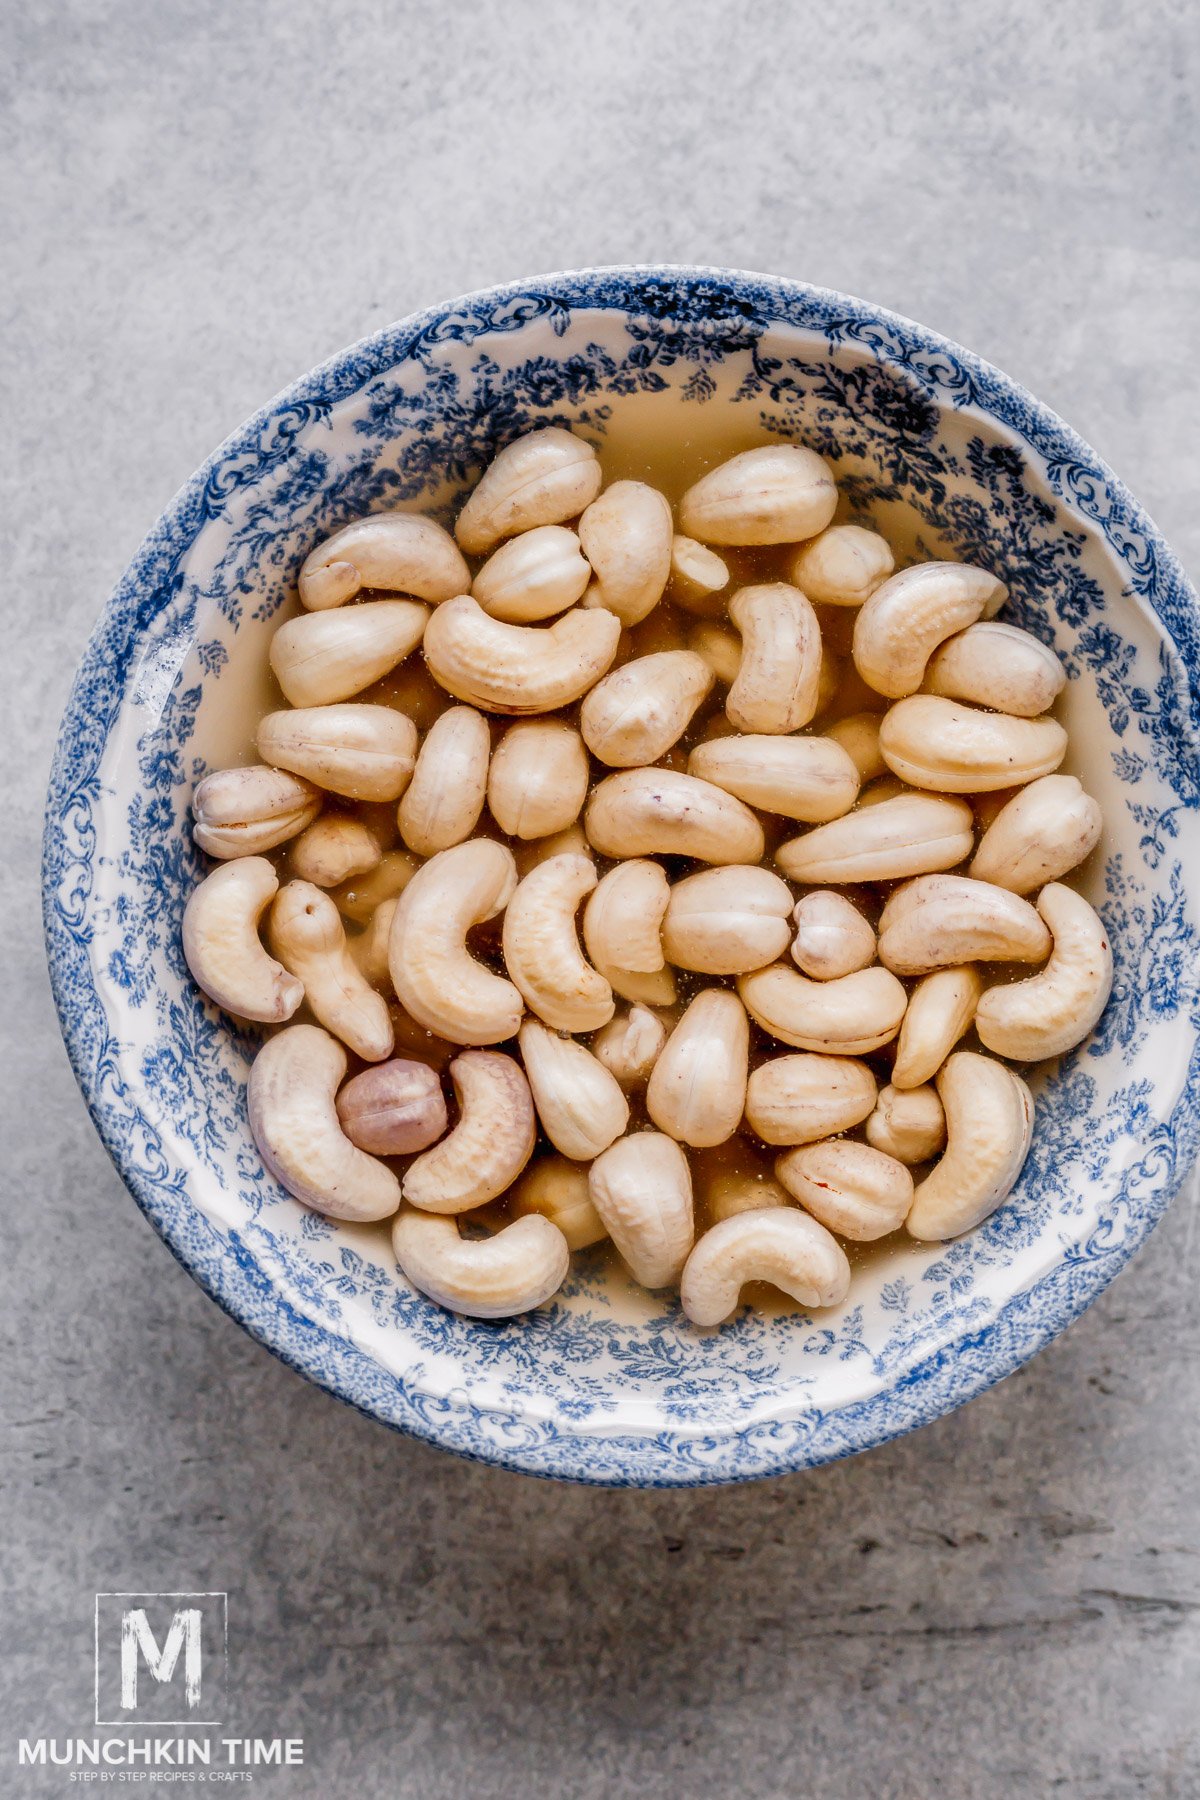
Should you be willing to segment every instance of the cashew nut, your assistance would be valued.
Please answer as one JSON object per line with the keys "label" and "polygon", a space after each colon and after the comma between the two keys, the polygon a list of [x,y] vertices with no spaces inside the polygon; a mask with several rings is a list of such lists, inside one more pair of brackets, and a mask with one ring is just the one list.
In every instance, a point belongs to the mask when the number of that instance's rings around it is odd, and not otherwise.
{"label": "cashew nut", "polygon": [[918,1164],[938,1154],[945,1144],[945,1122],[944,1111],[936,1089],[929,1084],[902,1089],[889,1084],[880,1091],[877,1107],[866,1120],[865,1130],[868,1143],[874,1148],[906,1164]]}
{"label": "cashew nut", "polygon": [[594,448],[563,428],[547,427],[525,434],[511,443],[495,457],[464,504],[454,529],[457,542],[469,554],[484,554],[502,539],[541,525],[556,524],[579,515],[595,498],[601,486],[602,472]]}
{"label": "cashew nut", "polygon": [[973,625],[945,641],[930,657],[923,686],[926,692],[972,703],[1007,714],[1033,718],[1048,712],[1066,683],[1066,672],[1053,650],[1027,632],[1006,623],[987,621]]}
{"label": "cashew nut", "polygon": [[662,928],[662,943],[667,959],[677,967],[717,975],[741,974],[775,961],[788,946],[793,895],[781,879],[760,866],[725,865],[692,875],[672,886]]}
{"label": "cashew nut", "polygon": [[400,1204],[400,1182],[389,1167],[353,1144],[341,1128],[334,1100],[347,1066],[346,1050],[334,1038],[314,1025],[296,1024],[281,1031],[264,1042],[251,1066],[247,1090],[249,1127],[267,1169],[291,1194],[311,1208],[334,1218],[365,1222],[391,1217]]}
{"label": "cashew nut", "polygon": [[886,540],[877,532],[851,524],[831,525],[802,547],[791,562],[790,578],[814,603],[845,607],[860,607],[894,570],[894,557]]}
{"label": "cashew nut", "polygon": [[347,948],[358,970],[370,985],[388,995],[392,993],[389,956],[390,934],[397,901],[395,896],[381,902],[363,930],[347,939]]}
{"label": "cashew nut", "polygon": [[417,729],[407,716],[386,706],[350,703],[268,713],[260,723],[257,736],[258,751],[266,762],[299,775],[332,792],[360,801],[397,801],[411,777],[417,749]]}
{"label": "cashew nut", "polygon": [[850,1265],[837,1240],[809,1215],[787,1206],[743,1211],[716,1224],[699,1239],[683,1271],[680,1293],[684,1313],[700,1327],[717,1326],[736,1309],[742,1287],[749,1281],[768,1281],[808,1309],[839,1305],[849,1291]]}
{"label": "cashew nut", "polygon": [[740,1213],[789,1206],[790,1198],[782,1186],[766,1174],[723,1168],[710,1177],[703,1186],[702,1209],[708,1228]]}
{"label": "cashew nut", "polygon": [[680,524],[683,532],[707,544],[760,545],[797,542],[814,536],[829,524],[837,505],[837,491],[829,464],[812,450],[792,444],[772,444],[740,453],[707,473],[686,491],[680,504]]}
{"label": "cashew nut", "polygon": [[978,961],[1042,962],[1051,952],[1050,932],[1029,903],[1006,890],[962,876],[936,875],[917,877],[894,892],[880,917],[878,950],[880,961],[897,975],[923,975],[945,966]]}
{"label": "cashew nut", "polygon": [[402,1197],[410,1204],[429,1212],[456,1215],[487,1203],[505,1191],[527,1165],[535,1146],[536,1124],[529,1084],[518,1062],[510,1056],[492,1051],[468,1050],[455,1057],[448,1067],[459,1107],[459,1120],[446,1136],[412,1162],[402,1179]]}
{"label": "cashew nut", "polygon": [[687,638],[688,648],[705,661],[715,679],[728,687],[737,679],[742,659],[742,641],[737,633],[710,619],[691,628]]}
{"label": "cashew nut", "polygon": [[430,609],[413,601],[372,602],[332,611],[302,614],[279,627],[271,641],[268,660],[285,695],[292,706],[311,707],[347,700],[386,675],[412,652],[421,641]]}
{"label": "cashew nut", "polygon": [[266,953],[258,934],[259,920],[279,889],[276,871],[264,857],[241,857],[217,867],[193,890],[185,906],[182,924],[182,944],[186,963],[200,989],[222,1009],[244,1018],[266,1023],[278,1023],[290,1018],[304,998],[304,984]]}
{"label": "cashew nut", "polygon": [[193,792],[194,840],[210,857],[224,859],[260,854],[290,839],[310,824],[322,805],[322,796],[310,783],[284,771],[263,764],[214,772],[204,777]]}
{"label": "cashew nut", "polygon": [[489,617],[472,597],[464,594],[437,609],[425,630],[424,651],[427,666],[441,686],[458,698],[488,711],[513,714],[539,714],[563,707],[586,692],[610,666],[616,654],[621,627],[615,615],[606,610],[575,607],[547,626],[514,625]]}
{"label": "cashew nut", "polygon": [[672,893],[662,865],[639,857],[620,862],[603,877],[588,900],[583,919],[584,942],[596,967],[614,967],[643,973],[654,973],[663,968],[665,960],[660,928]]}
{"label": "cashew nut", "polygon": [[343,1132],[358,1148],[375,1156],[406,1156],[429,1148],[447,1129],[447,1108],[438,1074],[425,1063],[400,1057],[367,1068],[347,1082],[337,1095],[336,1110]]}
{"label": "cashew nut", "polygon": [[353,878],[331,895],[342,914],[359,924],[369,924],[384,901],[396,897],[408,883],[418,866],[416,860],[405,851],[391,851],[384,854],[376,866],[361,877]]}
{"label": "cashew nut", "polygon": [[892,1156],[852,1140],[832,1140],[802,1146],[779,1157],[774,1165],[777,1178],[802,1206],[826,1227],[851,1241],[868,1242],[888,1235],[903,1225],[913,1200],[913,1180],[906,1166]]}
{"label": "cashew nut", "polygon": [[626,1000],[652,1007],[671,1007],[676,1001],[676,986],[673,971],[665,965],[660,971],[646,972],[627,970],[616,965],[597,963],[597,967],[609,982],[615,994]]}
{"label": "cashew nut", "polygon": [[435,720],[422,743],[411,779],[398,807],[398,825],[404,842],[413,852],[426,857],[464,841],[474,831],[483,808],[486,791],[491,744],[488,721],[472,707],[459,706],[448,709]]}
{"label": "cashew nut", "polygon": [[672,650],[637,658],[605,675],[583,700],[580,711],[580,728],[584,742],[598,759],[611,767],[643,766],[657,761],[679,738],[713,685],[713,675],[703,659],[689,650]]}
{"label": "cashew nut", "polygon": [[487,794],[489,807],[499,827],[511,837],[529,840],[563,831],[576,821],[586,795],[589,778],[588,758],[580,735],[574,728],[558,721],[531,720],[509,726],[492,755]]}
{"label": "cashew nut", "polygon": [[817,712],[822,660],[820,628],[810,602],[798,588],[779,582],[741,588],[730,600],[728,614],[742,635],[742,653],[737,673],[728,691],[725,711],[731,723],[741,731],[768,734],[791,733],[808,723]]}
{"label": "cashew nut", "polygon": [[1023,784],[1050,773],[1060,765],[1067,747],[1067,735],[1061,723],[1049,717],[1026,719],[974,709],[940,696],[917,694],[898,702],[884,715],[880,730],[880,750],[891,771],[910,785],[946,793],[975,793]]}
{"label": "cashew nut", "polygon": [[705,780],[666,769],[648,768],[625,771],[602,780],[592,792],[585,814],[585,829],[592,846],[604,856],[635,857],[659,853],[680,855],[715,864],[760,862],[766,846],[762,828],[753,813],[737,799]]}
{"label": "cashew nut", "polygon": [[666,1042],[667,1032],[662,1020],[645,1006],[635,1003],[623,1014],[618,1014],[596,1034],[592,1044],[593,1053],[614,1076],[624,1089],[642,1085],[648,1078]]}
{"label": "cashew nut", "polygon": [[389,952],[393,985],[402,1005],[420,1024],[453,1042],[481,1046],[514,1036],[525,1009],[515,985],[490,971],[472,957],[464,942],[470,927],[495,917],[506,907],[518,883],[512,852],[492,839],[474,839],[441,852],[422,865],[400,895],[393,921]]}
{"label": "cashew nut", "polygon": [[575,1161],[587,1161],[597,1156],[626,1129],[630,1108],[616,1079],[596,1057],[575,1039],[559,1037],[536,1021],[526,1020],[519,1031],[519,1042],[537,1113],[548,1138],[558,1151]]}
{"label": "cashew nut", "polygon": [[749,804],[775,814],[807,822],[823,822],[840,817],[854,804],[860,784],[851,756],[828,736],[785,736],[739,735],[721,737],[695,746],[689,754],[688,773],[709,782]]}
{"label": "cashew nut", "polygon": [[946,1119],[947,1149],[928,1176],[917,1185],[906,1225],[909,1235],[926,1242],[953,1238],[981,1223],[1008,1196],[1020,1173],[1030,1145],[1033,1122],[1033,1099],[1027,1086],[1012,1070],[995,1059],[967,1051],[957,1051],[947,1059],[936,1080]]}
{"label": "cashew nut", "polygon": [[861,712],[841,719],[827,726],[824,735],[839,745],[854,763],[861,784],[872,781],[885,772],[886,766],[879,745],[882,716],[872,712]]}
{"label": "cashew nut", "polygon": [[698,1147],[717,1145],[731,1137],[739,1126],[745,1105],[748,1073],[749,1029],[745,1009],[735,994],[716,988],[703,990],[689,1004],[658,1057],[650,1077],[646,1097],[647,1112],[656,1125],[674,1139]]}
{"label": "cashew nut", "polygon": [[925,562],[892,575],[866,599],[856,618],[853,639],[853,659],[860,673],[874,690],[891,698],[914,694],[921,685],[929,657],[943,640],[986,616],[994,615],[1007,597],[1007,587],[987,571],[970,565],[948,562]]}
{"label": "cashew nut", "polygon": [[660,492],[640,481],[622,480],[614,483],[587,507],[579,522],[579,538],[596,578],[585,604],[606,607],[628,627],[644,619],[661,598],[671,569],[673,526],[670,504]]}
{"label": "cashew nut", "polygon": [[467,566],[449,534],[433,520],[416,513],[389,510],[354,521],[337,531],[310,553],[298,575],[301,603],[311,611],[339,607],[365,589],[404,593],[435,603],[467,590],[471,580]]}
{"label": "cashew nut", "polygon": [[867,805],[778,846],[776,861],[787,877],[802,883],[850,882],[857,883],[890,880],[952,868],[970,855],[974,842],[973,815],[967,802],[943,796],[912,792]]}
{"label": "cashew nut", "polygon": [[695,1236],[691,1177],[686,1157],[671,1137],[647,1130],[620,1139],[594,1160],[589,1175],[589,1195],[608,1233],[635,1280],[648,1289],[662,1288],[678,1281]]}
{"label": "cashew nut", "polygon": [[560,525],[545,525],[528,531],[499,545],[475,577],[470,590],[482,609],[492,617],[511,623],[526,624],[552,617],[574,605],[583,596],[592,572],[582,553],[578,536]]}
{"label": "cashew nut", "polygon": [[817,889],[802,897],[793,910],[795,933],[791,948],[793,960],[804,974],[815,980],[836,979],[868,967],[876,957],[876,939],[874,930],[856,906],[842,894],[834,891]]}
{"label": "cashew nut", "polygon": [[381,862],[382,852],[377,835],[360,820],[344,814],[328,814],[319,818],[292,842],[289,853],[291,868],[296,876],[324,888],[333,888],[355,876],[369,873]]}
{"label": "cashew nut", "polygon": [[577,823],[569,827],[542,838],[517,843],[514,850],[518,871],[521,878],[537,866],[555,856],[565,854],[591,856],[591,849],[581,825]]}
{"label": "cashew nut", "polygon": [[1020,983],[992,986],[982,996],[976,1009],[975,1028],[982,1042],[999,1055],[1028,1063],[1059,1055],[1074,1047],[1093,1029],[1108,1000],[1113,980],[1112,956],[1103,922],[1085,898],[1074,890],[1055,881],[1041,889],[1036,908],[1053,935],[1053,946],[1044,970]]}
{"label": "cashew nut", "polygon": [[560,1156],[543,1156],[521,1176],[512,1193],[511,1210],[516,1218],[536,1213],[545,1216],[561,1231],[571,1251],[581,1250],[604,1240],[609,1235],[590,1198],[588,1170]]}
{"label": "cashew nut", "polygon": [[713,551],[692,538],[677,533],[672,540],[671,565],[671,597],[687,610],[713,616],[724,608],[717,596],[727,587],[730,577],[728,565]]}
{"label": "cashew nut", "polygon": [[854,1056],[869,1053],[896,1037],[908,1000],[904,988],[889,970],[876,965],[837,979],[811,982],[797,971],[779,964],[739,977],[736,987],[750,1015],[773,1037],[798,1049]]}
{"label": "cashew nut", "polygon": [[538,865],[520,881],[508,904],[503,923],[503,953],[508,972],[530,1008],[555,1029],[574,1032],[594,1031],[613,1017],[614,1004],[610,983],[583,958],[576,933],[575,917],[580,901],[597,886],[596,869],[590,857],[563,855]]}
{"label": "cashew nut", "polygon": [[762,1142],[773,1145],[795,1145],[812,1142],[850,1129],[869,1116],[876,1104],[877,1082],[868,1065],[853,1058],[810,1053],[773,1057],[750,1073],[746,1096],[745,1119]]}
{"label": "cashew nut", "polygon": [[531,1311],[551,1297],[567,1277],[570,1254],[565,1236],[548,1218],[534,1214],[517,1219],[486,1239],[462,1239],[456,1218],[405,1209],[398,1214],[392,1232],[393,1249],[399,1268],[414,1288],[448,1310],[472,1318],[505,1318]]}
{"label": "cashew nut", "polygon": [[972,1022],[983,985],[979,971],[970,964],[935,971],[918,982],[911,994],[898,1039],[891,1084],[896,1088],[910,1090],[930,1082]]}
{"label": "cashew nut", "polygon": [[1074,776],[1050,775],[1029,784],[1002,807],[981,838],[969,874],[1022,895],[1058,879],[1085,860],[1099,840],[1102,828],[1101,808]]}
{"label": "cashew nut", "polygon": [[373,990],[349,953],[342,919],[330,897],[312,883],[298,880],[288,883],[275,898],[268,925],[269,944],[278,961],[303,983],[306,1001],[321,1025],[334,1034],[366,1061],[377,1062],[389,1057],[393,1048],[393,1030],[385,999]]}

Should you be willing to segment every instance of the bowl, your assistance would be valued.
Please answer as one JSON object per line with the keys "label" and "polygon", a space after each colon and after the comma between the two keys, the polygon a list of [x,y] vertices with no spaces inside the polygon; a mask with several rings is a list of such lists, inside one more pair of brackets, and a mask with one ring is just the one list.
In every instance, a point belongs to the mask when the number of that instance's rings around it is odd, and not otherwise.
{"label": "bowl", "polygon": [[[50,968],[65,1041],[99,1133],[139,1205],[207,1293],[293,1367],[375,1418],[461,1454],[540,1475],[645,1487],[767,1477],[859,1451],[939,1416],[1015,1369],[1078,1316],[1143,1241],[1183,1178],[1198,1143],[1196,874],[1200,862],[1197,598],[1156,528],[1095,454],[1047,409],[993,368],[926,329],[852,298],[776,278],[711,269],[662,267],[564,273],[482,292],[418,314],[347,350],[285,391],[215,452],[155,525],[104,611],[68,702],[52,776],[45,833],[44,904]],[[504,442],[546,422],[570,426],[604,447],[610,473],[638,473],[648,448],[670,446],[681,486],[705,460],[778,437],[805,441],[834,462],[846,514],[872,519],[904,554],[981,561],[1008,579],[1011,617],[1054,645],[1072,676],[1065,699],[1073,769],[1103,804],[1107,830],[1084,885],[1110,930],[1117,972],[1111,1003],[1089,1042],[1038,1076],[1033,1149],[1013,1195],[981,1229],[946,1246],[888,1242],[860,1259],[847,1303],[819,1316],[746,1310],[717,1332],[690,1328],[671,1296],[638,1293],[598,1254],[577,1256],[567,1288],[536,1314],[495,1325],[450,1316],[416,1294],[397,1272],[385,1229],[345,1227],[302,1209],[265,1173],[245,1122],[245,1075],[255,1044],[202,1000],[180,956],[180,913],[203,867],[189,832],[189,795],[205,769],[251,758],[253,723],[266,704],[266,643],[308,548],[349,517],[400,504],[452,518],[455,501]]]}

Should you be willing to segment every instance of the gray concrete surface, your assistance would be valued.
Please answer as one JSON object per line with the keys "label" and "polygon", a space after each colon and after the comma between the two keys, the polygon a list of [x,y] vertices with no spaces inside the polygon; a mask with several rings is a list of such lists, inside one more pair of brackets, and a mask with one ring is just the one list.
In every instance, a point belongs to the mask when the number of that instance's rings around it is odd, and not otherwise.
{"label": "gray concrete surface", "polygon": [[1200,1555],[1195,1212],[1189,1195],[1094,1311],[1025,1371],[937,1426],[849,1464],[744,1490],[651,1494],[571,1490],[461,1464],[375,1427],[286,1371],[205,1300],[142,1221],[93,1137],[61,1049],[44,978],[35,891],[42,790],[60,707],[95,614],[147,525],[212,445],[285,382],[342,344],[427,301],[522,273],[609,260],[702,260],[777,270],[875,298],[972,345],[1054,405],[1116,466],[1197,568],[1197,17],[1188,0],[826,5],[671,0],[322,5],[313,0],[39,0],[3,11],[3,655],[3,1142],[0,1791],[58,1793],[67,1781],[14,1768],[17,1736],[90,1729],[92,1595],[99,1589],[229,1589],[235,1728],[306,1737],[306,1766],[261,1781],[287,1796],[783,1796],[803,1792],[896,1800],[1200,1794]]}

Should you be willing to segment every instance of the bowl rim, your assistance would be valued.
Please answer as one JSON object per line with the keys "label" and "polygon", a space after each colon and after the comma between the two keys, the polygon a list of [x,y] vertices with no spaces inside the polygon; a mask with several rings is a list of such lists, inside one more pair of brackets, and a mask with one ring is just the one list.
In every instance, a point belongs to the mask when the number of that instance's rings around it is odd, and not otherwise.
{"label": "bowl rim", "polygon": [[[847,322],[892,333],[926,357],[952,359],[988,398],[988,411],[1044,459],[1069,460],[1087,479],[1063,504],[1073,504],[1116,549],[1094,502],[1102,494],[1123,530],[1144,537],[1168,586],[1200,640],[1200,601],[1163,535],[1103,459],[1053,411],[989,362],[903,315],[831,289],[776,275],[701,264],[624,264],[554,272],[480,289],[419,310],[347,346],[283,388],[221,443],[164,507],[104,605],[75,676],[59,729],[47,795],[42,857],[43,919],[52,990],[68,1056],[96,1130],[125,1185],[179,1262],[218,1305],[291,1368],[372,1419],[462,1456],[528,1474],[606,1486],[678,1487],[751,1481],[812,1467],[877,1446],[952,1411],[1023,1365],[1086,1309],[1144,1242],[1186,1177],[1198,1147],[1194,1127],[1162,1185],[1141,1200],[1120,1241],[1076,1262],[1061,1257],[1040,1280],[1010,1296],[987,1324],[936,1350],[877,1394],[787,1425],[777,1446],[759,1446],[744,1468],[733,1453],[740,1439],[761,1436],[762,1427],[724,1428],[706,1444],[719,1460],[640,1468],[633,1439],[627,1467],[589,1471],[588,1444],[618,1435],[562,1420],[553,1428],[550,1457],[523,1440],[524,1416],[486,1411],[494,1435],[483,1440],[455,1428],[483,1411],[467,1396],[419,1405],[366,1351],[312,1319],[302,1317],[233,1231],[212,1258],[201,1258],[156,1202],[158,1184],[133,1162],[103,1090],[109,1067],[90,1050],[78,1001],[82,982],[107,1026],[84,931],[75,931],[56,904],[60,822],[70,810],[90,685],[122,649],[135,643],[144,619],[120,617],[135,595],[158,591],[163,547],[196,534],[211,480],[223,465],[258,448],[266,432],[286,432],[297,405],[343,378],[347,395],[398,363],[414,342],[464,311],[533,299],[617,312],[620,303],[588,291],[605,284],[750,290],[766,315],[812,330],[803,309],[834,307]],[[1194,1035],[1187,1070],[1167,1128],[1194,1119],[1200,1102],[1200,1043]],[[104,741],[128,700],[128,664],[104,732]],[[1160,629],[1189,664],[1171,622],[1155,607]],[[886,1408],[903,1387],[905,1406]],[[1188,669],[1196,711],[1195,669]]]}

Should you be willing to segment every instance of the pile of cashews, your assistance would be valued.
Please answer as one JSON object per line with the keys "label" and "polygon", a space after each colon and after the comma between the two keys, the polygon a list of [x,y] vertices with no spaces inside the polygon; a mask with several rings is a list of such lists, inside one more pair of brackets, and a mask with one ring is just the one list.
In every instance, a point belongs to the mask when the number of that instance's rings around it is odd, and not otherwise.
{"label": "pile of cashews", "polygon": [[769,1281],[807,1309],[840,1304],[852,1277],[842,1240],[949,1239],[983,1221],[1009,1195],[1029,1148],[1034,1104],[1011,1067],[1058,1056],[1089,1034],[1108,999],[1113,967],[1102,921],[1063,879],[1099,841],[1100,807],[1060,766],[1068,735],[1051,713],[1066,676],[1051,649],[995,617],[1007,588],[984,568],[932,561],[900,570],[878,532],[833,520],[839,497],[829,465],[809,448],[780,443],[735,454],[688,487],[677,508],[644,481],[604,482],[596,451],[568,430],[547,427],[509,444],[487,469],[449,532],[427,517],[391,510],[350,523],[315,548],[299,573],[300,613],[274,632],[269,662],[287,704],[258,724],[259,764],[209,773],[194,791],[195,842],[218,864],[189,897],[182,926],[186,961],[203,992],[233,1015],[271,1027],[248,1076],[248,1120],[267,1169],[303,1204],[342,1221],[390,1220],[399,1270],[422,1294],[469,1317],[512,1317],[545,1302],[565,1280],[571,1251],[610,1239],[637,1283],[679,1288],[684,1314],[699,1327],[728,1319],[746,1282]]}

